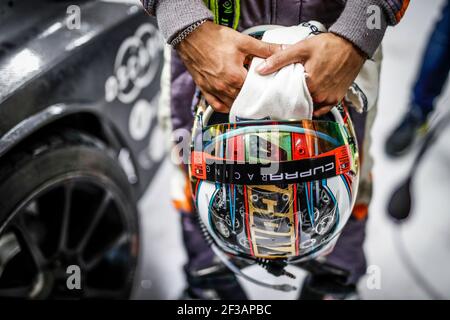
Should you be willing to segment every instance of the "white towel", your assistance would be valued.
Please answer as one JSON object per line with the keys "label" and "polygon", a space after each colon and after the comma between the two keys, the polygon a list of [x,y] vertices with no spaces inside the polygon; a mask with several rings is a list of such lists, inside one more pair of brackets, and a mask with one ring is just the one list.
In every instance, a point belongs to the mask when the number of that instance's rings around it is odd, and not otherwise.
{"label": "white towel", "polygon": [[[260,58],[254,58],[249,69],[245,82],[230,111],[230,122],[235,122],[243,120],[258,119],[286,120],[293,119],[311,119],[313,112],[313,102],[305,81],[305,71],[303,65],[299,63],[286,66],[273,74],[262,76],[255,70],[264,60]],[[367,109],[375,103],[378,92],[378,67],[377,62],[368,60],[365,64],[354,85],[350,88],[346,99],[360,112]],[[289,27],[280,27],[266,31],[263,36],[262,41],[279,44],[294,44],[318,33],[317,31],[326,32],[326,28],[318,22],[312,21],[297,26]]]}

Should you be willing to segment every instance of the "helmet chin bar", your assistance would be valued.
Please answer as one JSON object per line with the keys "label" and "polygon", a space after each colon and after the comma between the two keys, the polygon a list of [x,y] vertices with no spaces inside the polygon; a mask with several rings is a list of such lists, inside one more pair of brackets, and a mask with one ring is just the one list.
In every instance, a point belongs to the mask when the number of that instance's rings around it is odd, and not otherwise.
{"label": "helmet chin bar", "polygon": [[297,288],[289,284],[272,284],[260,281],[244,273],[238,265],[232,261],[234,259],[238,259],[250,264],[257,264],[263,268],[272,275],[278,277],[283,275],[295,280],[296,279],[295,275],[285,270],[286,265],[293,265],[302,269],[312,274],[320,276],[327,276],[335,283],[341,284],[345,285],[348,281],[350,275],[348,271],[323,261],[314,260],[310,260],[298,262],[298,260],[280,259],[273,260],[267,259],[254,259],[244,256],[225,253],[222,249],[220,249],[209,234],[206,227],[201,220],[198,216],[198,221],[204,238],[215,254],[227,268],[237,275],[257,285],[285,292],[295,291]]}
{"label": "helmet chin bar", "polygon": [[[210,236],[206,227],[198,214],[198,222],[204,238],[215,254],[224,264],[228,268],[237,275],[257,285],[281,291],[287,292],[297,290],[296,287],[289,284],[270,284],[253,278],[247,275],[232,261],[232,257],[228,255],[217,246],[213,238]],[[277,276],[285,275],[295,280],[295,276],[284,269],[287,265],[286,260],[275,260],[273,261],[265,259],[252,259],[245,257],[238,256],[236,257],[252,264],[256,263],[262,266],[271,274]]]}
{"label": "helmet chin bar", "polygon": [[[227,267],[237,275],[242,277],[247,280],[255,284],[273,289],[286,292],[293,291],[297,289],[297,288],[289,284],[271,284],[260,281],[249,276],[242,272],[232,261],[230,257],[226,256],[226,254],[222,251],[213,243],[211,247],[213,251]],[[294,279],[296,277],[283,269],[282,270],[284,274],[289,275]]]}

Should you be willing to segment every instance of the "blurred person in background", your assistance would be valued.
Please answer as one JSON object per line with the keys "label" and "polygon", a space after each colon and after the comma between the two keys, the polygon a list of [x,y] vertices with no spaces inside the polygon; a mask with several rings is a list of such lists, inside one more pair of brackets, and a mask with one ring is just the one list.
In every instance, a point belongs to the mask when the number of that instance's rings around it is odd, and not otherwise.
{"label": "blurred person in background", "polygon": [[448,76],[450,68],[450,1],[447,1],[435,26],[424,52],[419,72],[412,93],[408,111],[403,118],[400,123],[388,138],[385,146],[387,154],[391,156],[398,156],[406,152],[413,143],[415,138],[421,129],[426,129],[427,119],[429,115],[433,110],[437,99],[441,93]]}
{"label": "blurred person in background", "polygon": [[[336,1],[315,0],[305,1],[241,0],[213,1],[191,0],[141,0],[147,13],[157,17],[159,27],[168,43],[174,49],[168,52],[162,80],[162,98],[170,112],[163,113],[170,123],[167,127],[174,132],[190,132],[193,120],[191,107],[197,86],[209,103],[219,112],[228,112],[246,77],[245,61],[254,56],[266,58],[266,65],[261,72],[265,74],[271,73],[297,61],[303,63],[308,74],[307,84],[316,107],[315,115],[319,116],[327,112],[342,99],[358,74],[365,60],[377,54],[381,58],[379,47],[387,27],[398,23],[406,10],[410,0],[358,0]],[[232,272],[219,263],[203,238],[195,217],[195,207],[192,201],[187,173],[180,170],[174,174],[179,177],[173,188],[175,208],[180,212],[184,244],[188,258],[185,270],[188,285],[182,298],[195,298],[246,299],[246,295]],[[351,108],[351,113],[362,155],[362,171],[358,196],[352,217],[348,222],[333,252],[327,258],[327,262],[349,271],[348,283],[341,284],[339,288],[330,288],[330,294],[319,294],[314,298],[351,298],[356,296],[356,284],[366,271],[366,263],[363,247],[368,209],[372,190],[370,177],[371,159],[368,153],[368,137],[376,109],[373,105],[371,114],[359,114]],[[260,41],[236,31],[242,31],[254,26],[270,24],[289,26],[316,19],[330,30],[286,49]],[[378,8],[377,27],[368,29],[368,20],[374,7]],[[176,134],[174,143],[191,140]],[[305,281],[306,285],[315,281],[310,275]],[[334,297],[332,291],[341,293]]]}

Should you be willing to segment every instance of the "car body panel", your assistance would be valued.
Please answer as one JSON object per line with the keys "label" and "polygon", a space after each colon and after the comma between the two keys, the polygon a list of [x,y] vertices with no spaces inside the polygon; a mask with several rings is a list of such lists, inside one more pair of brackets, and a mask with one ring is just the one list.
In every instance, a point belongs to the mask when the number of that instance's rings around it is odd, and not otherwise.
{"label": "car body panel", "polygon": [[[154,19],[147,16],[139,6],[98,1],[65,1],[35,0],[9,1],[0,0],[0,157],[24,139],[45,126],[64,117],[78,113],[89,113],[98,119],[113,144],[126,151],[130,162],[123,166],[128,175],[134,169],[137,180],[129,179],[134,185],[138,196],[143,193],[162,160],[163,154],[156,118],[160,87],[160,78],[163,62],[163,41]],[[72,23],[78,21],[78,25]]]}

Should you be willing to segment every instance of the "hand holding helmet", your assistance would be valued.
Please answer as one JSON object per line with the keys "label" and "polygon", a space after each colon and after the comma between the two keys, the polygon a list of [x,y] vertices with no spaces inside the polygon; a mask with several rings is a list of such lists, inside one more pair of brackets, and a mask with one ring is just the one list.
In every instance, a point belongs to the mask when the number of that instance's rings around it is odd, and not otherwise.
{"label": "hand holding helmet", "polygon": [[333,106],[343,99],[348,90],[360,71],[365,61],[364,55],[352,43],[341,37],[331,33],[322,33],[322,34],[303,40],[276,53],[267,59],[257,70],[262,74],[269,74],[274,72],[289,64],[298,63],[302,63],[308,76],[306,80],[310,92],[316,107],[315,116],[320,116],[330,111]]}
{"label": "hand holding helmet", "polygon": [[228,112],[243,84],[246,77],[247,71],[244,66],[244,62],[253,56],[257,56],[263,58],[267,58],[276,52],[279,48],[279,46],[266,43],[243,34],[226,27],[220,26],[208,21],[201,26],[180,43],[177,50],[189,72],[207,100],[214,107],[216,111],[223,112]]}

